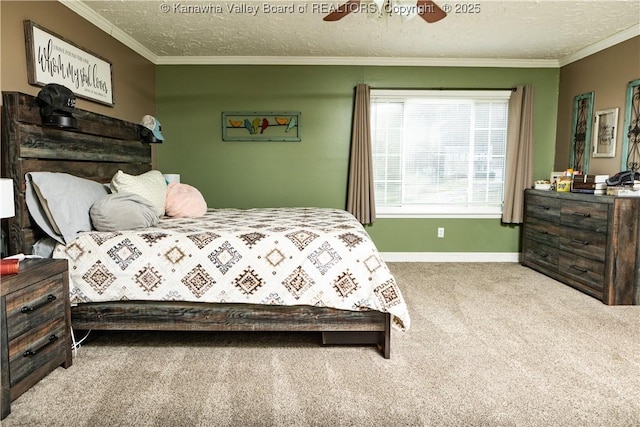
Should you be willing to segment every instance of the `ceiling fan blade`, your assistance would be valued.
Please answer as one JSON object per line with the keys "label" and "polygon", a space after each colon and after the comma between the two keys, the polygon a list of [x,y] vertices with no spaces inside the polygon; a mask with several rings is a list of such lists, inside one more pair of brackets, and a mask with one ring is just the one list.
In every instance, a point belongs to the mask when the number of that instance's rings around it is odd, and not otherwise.
{"label": "ceiling fan blade", "polygon": [[336,21],[341,19],[351,13],[359,4],[361,0],[350,0],[340,6],[333,12],[327,15],[322,19],[325,21]]}
{"label": "ceiling fan blade", "polygon": [[417,7],[422,11],[417,14],[428,23],[434,23],[439,21],[447,16],[446,12],[445,12],[438,6],[432,1],[428,0],[417,0]]}

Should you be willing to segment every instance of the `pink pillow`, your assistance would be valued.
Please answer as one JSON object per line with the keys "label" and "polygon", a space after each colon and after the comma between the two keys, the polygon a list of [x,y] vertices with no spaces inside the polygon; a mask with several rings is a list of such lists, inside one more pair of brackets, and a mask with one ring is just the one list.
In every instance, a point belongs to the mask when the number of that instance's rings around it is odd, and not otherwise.
{"label": "pink pillow", "polygon": [[170,183],[168,186],[165,210],[166,215],[173,217],[202,217],[207,211],[207,205],[201,193],[194,187],[187,184],[177,183]]}

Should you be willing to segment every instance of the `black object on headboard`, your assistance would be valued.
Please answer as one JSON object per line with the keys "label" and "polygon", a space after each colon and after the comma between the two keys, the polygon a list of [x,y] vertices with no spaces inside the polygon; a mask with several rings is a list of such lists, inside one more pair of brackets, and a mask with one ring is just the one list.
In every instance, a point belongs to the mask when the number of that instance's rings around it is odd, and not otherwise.
{"label": "black object on headboard", "polygon": [[25,203],[25,174],[34,171],[63,172],[104,183],[108,183],[118,170],[133,174],[143,173],[151,169],[151,149],[149,144],[140,141],[140,125],[79,109],[74,110],[74,115],[77,119],[77,129],[64,129],[43,126],[36,97],[18,92],[2,92],[2,177],[13,178],[14,184],[16,215],[8,221],[9,230],[8,249],[10,254],[21,253],[30,254],[33,244],[44,235],[31,220]]}

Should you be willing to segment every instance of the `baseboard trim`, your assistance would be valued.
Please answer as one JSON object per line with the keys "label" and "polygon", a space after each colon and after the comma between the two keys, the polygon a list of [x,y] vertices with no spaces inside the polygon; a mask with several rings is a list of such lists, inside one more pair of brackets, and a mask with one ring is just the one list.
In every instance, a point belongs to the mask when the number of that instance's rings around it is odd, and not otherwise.
{"label": "baseboard trim", "polygon": [[495,253],[491,252],[487,253],[449,252],[382,252],[381,255],[385,262],[520,262],[521,258],[521,253]]}

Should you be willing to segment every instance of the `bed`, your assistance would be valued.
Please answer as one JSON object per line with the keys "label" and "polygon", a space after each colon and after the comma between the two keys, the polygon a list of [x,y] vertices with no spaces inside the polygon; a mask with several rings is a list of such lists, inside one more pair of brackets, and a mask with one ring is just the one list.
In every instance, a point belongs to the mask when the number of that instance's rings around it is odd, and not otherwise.
{"label": "bed", "polygon": [[[364,229],[351,215],[338,209],[302,207],[259,209],[210,209],[200,218],[179,218],[163,217],[153,226],[135,230],[85,231],[54,248],[53,257],[69,261],[72,327],[79,330],[290,331],[321,331],[324,344],[375,344],[385,358],[390,358],[391,328],[407,330],[410,316],[397,283]],[[3,175],[13,178],[17,189],[16,214],[8,223],[10,253],[32,253],[33,246],[48,235],[35,221],[26,204],[31,176],[44,171],[99,183],[109,183],[117,172],[139,177],[152,172],[150,145],[140,141],[140,125],[76,109],[77,129],[42,127],[36,97],[17,92],[3,92]]]}

